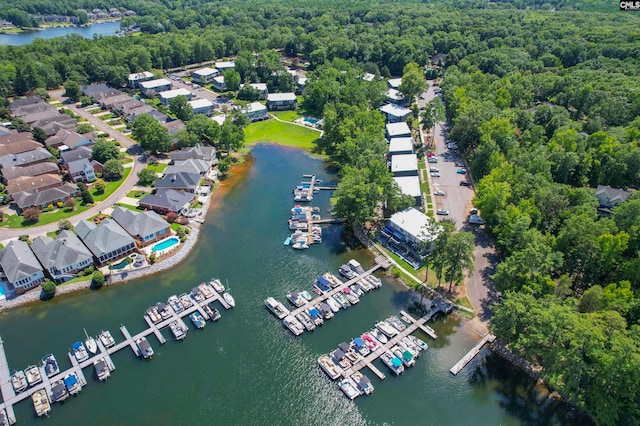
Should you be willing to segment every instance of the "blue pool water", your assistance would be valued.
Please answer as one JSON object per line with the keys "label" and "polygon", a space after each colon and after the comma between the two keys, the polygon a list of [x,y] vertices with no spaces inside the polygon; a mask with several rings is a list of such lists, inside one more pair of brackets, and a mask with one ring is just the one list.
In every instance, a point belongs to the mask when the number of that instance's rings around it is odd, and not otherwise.
{"label": "blue pool water", "polygon": [[315,125],[321,120],[316,118],[310,117],[304,117],[302,121],[306,123],[308,123],[312,125]]}
{"label": "blue pool water", "polygon": [[130,262],[125,259],[123,260],[117,264],[111,266],[110,269],[115,270],[119,270],[125,268]]}
{"label": "blue pool water", "polygon": [[172,237],[157,244],[152,247],[152,251],[155,252],[160,251],[166,249],[175,245],[179,242],[179,239],[175,237]]}

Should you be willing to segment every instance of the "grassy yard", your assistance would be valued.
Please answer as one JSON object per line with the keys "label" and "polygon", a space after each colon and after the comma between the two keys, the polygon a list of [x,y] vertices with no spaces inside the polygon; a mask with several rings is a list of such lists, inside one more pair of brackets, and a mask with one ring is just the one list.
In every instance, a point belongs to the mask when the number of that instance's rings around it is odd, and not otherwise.
{"label": "grassy yard", "polygon": [[127,195],[127,197],[132,198],[141,198],[145,196],[150,194],[152,192],[146,191],[131,190]]}
{"label": "grassy yard", "polygon": [[164,163],[157,163],[153,164],[150,164],[145,167],[155,173],[160,173],[164,171],[168,166],[168,164]]}
{"label": "grassy yard", "polygon": [[96,202],[103,201],[109,196],[124,182],[131,171],[131,168],[124,168],[123,177],[119,181],[109,182],[105,182],[105,190],[103,194],[97,195],[93,189],[92,193],[93,197]]}
{"label": "grassy yard", "polygon": [[114,205],[137,212],[139,212],[143,210],[142,208],[138,208],[138,207],[127,204],[121,203],[117,203]]}
{"label": "grassy yard", "polygon": [[248,125],[245,130],[245,140],[247,145],[250,145],[262,142],[269,142],[306,149],[312,149],[314,140],[320,136],[320,132],[316,130],[291,124],[281,122],[274,120],[266,120]]}
{"label": "grassy yard", "polygon": [[280,119],[284,121],[288,121],[292,122],[299,118],[301,118],[301,115],[296,111],[275,111],[270,114],[272,114]]}

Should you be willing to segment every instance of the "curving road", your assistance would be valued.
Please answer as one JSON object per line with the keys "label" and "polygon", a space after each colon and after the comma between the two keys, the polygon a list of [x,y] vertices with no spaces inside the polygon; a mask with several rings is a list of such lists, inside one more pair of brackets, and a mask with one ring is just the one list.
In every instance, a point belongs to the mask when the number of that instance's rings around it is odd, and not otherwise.
{"label": "curving road", "polygon": [[[146,164],[142,162],[142,156],[135,157],[131,172],[117,190],[106,199],[85,211],[73,216],[69,218],[74,224],[83,219],[95,216],[121,199],[137,184],[137,173],[141,170],[145,168]],[[76,114],[86,119],[99,130],[107,134],[127,149],[133,148],[137,144],[132,140],[111,127],[102,121],[94,117],[85,110],[70,104],[66,106]],[[7,229],[9,228],[0,228],[0,241],[18,237],[21,235],[27,234],[32,238],[36,236],[57,230],[57,221],[50,224],[25,228]],[[60,90],[49,93],[53,98],[62,102],[66,100],[62,95],[64,90]]]}

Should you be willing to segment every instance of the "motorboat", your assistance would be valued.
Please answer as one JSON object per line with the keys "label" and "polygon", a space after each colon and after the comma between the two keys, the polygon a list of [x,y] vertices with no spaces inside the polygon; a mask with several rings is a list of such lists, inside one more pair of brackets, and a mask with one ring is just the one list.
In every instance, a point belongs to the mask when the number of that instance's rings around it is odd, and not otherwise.
{"label": "motorboat", "polygon": [[173,335],[176,340],[182,340],[186,338],[187,332],[187,328],[182,326],[182,324],[178,321],[173,321],[169,326],[170,329]]}
{"label": "motorboat", "polygon": [[203,293],[200,288],[201,287],[195,287],[191,289],[190,295],[191,299],[195,302],[200,303],[198,302],[202,302],[206,299]]}
{"label": "motorboat", "polygon": [[174,311],[175,313],[179,313],[185,310],[185,308],[182,304],[177,295],[173,295],[168,298],[168,303]]}
{"label": "motorboat", "polygon": [[325,302],[330,308],[333,313],[335,313],[339,311],[342,305],[332,297],[328,297],[325,301]]}
{"label": "motorboat", "polygon": [[382,285],[382,280],[379,278],[372,275],[368,275],[364,278],[367,279],[374,287],[375,288],[380,288]]}
{"label": "motorboat", "polygon": [[364,274],[365,272],[364,268],[361,265],[361,264],[354,259],[352,259],[348,261],[347,265],[358,275]]}
{"label": "motorboat", "polygon": [[333,380],[334,380],[341,376],[343,372],[342,368],[335,364],[327,354],[322,354],[318,359],[318,364],[327,375]]}
{"label": "motorboat", "polygon": [[92,354],[96,354],[98,349],[97,343],[94,337],[88,335],[88,334],[84,328],[85,336],[86,336],[85,345],[86,349]]}
{"label": "motorboat", "polygon": [[330,273],[326,273],[322,275],[330,284],[332,288],[335,288],[340,286],[344,284],[339,278],[334,275]]}
{"label": "motorboat", "polygon": [[100,381],[106,381],[110,376],[110,371],[107,364],[105,358],[101,358],[94,361],[94,370],[95,368],[96,375]]}
{"label": "motorboat", "polygon": [[209,283],[217,293],[222,294],[225,290],[225,288],[220,279],[216,278],[212,278],[209,282]]}
{"label": "motorboat", "polygon": [[312,331],[316,328],[314,323],[308,315],[304,312],[299,312],[295,317],[305,328],[308,331]]}
{"label": "motorboat", "polygon": [[405,335],[405,337],[401,339],[397,342],[397,346],[401,349],[403,349],[410,352],[414,358],[418,358],[420,353],[420,348],[415,345],[411,339],[409,339]]}
{"label": "motorboat", "polygon": [[265,305],[269,310],[271,312],[280,319],[284,318],[290,314],[290,311],[280,302],[279,302],[272,297],[269,297],[264,301]]}
{"label": "motorboat", "polygon": [[355,383],[353,383],[351,379],[345,378],[339,382],[339,387],[348,398],[352,400],[361,395],[361,393],[358,389]]}
{"label": "motorboat", "polygon": [[363,333],[362,336],[361,336],[370,351],[374,351],[378,349],[380,345],[379,345],[378,341],[369,334],[367,333]]}
{"label": "motorboat", "polygon": [[311,301],[312,300],[312,296],[311,295],[307,290],[302,290],[304,291],[299,292],[299,295],[304,299],[307,301]]}
{"label": "motorboat", "polygon": [[318,309],[314,308],[309,308],[306,312],[310,318],[316,326],[322,326],[324,322],[322,315]]}
{"label": "motorboat", "polygon": [[388,337],[393,337],[399,332],[387,322],[383,320],[376,323],[376,328],[382,332],[382,333]]}
{"label": "motorboat", "polygon": [[205,299],[205,300],[210,298],[214,296],[215,292],[215,291],[211,285],[205,282],[199,284],[199,288]]}
{"label": "motorboat", "polygon": [[316,278],[316,284],[314,285],[321,293],[325,293],[330,291],[332,287],[330,281],[328,280],[323,276]]}
{"label": "motorboat", "polygon": [[357,277],[357,274],[346,264],[344,264],[340,266],[339,271],[344,277],[350,280]]}
{"label": "motorboat", "polygon": [[186,293],[184,293],[179,296],[179,299],[182,305],[185,309],[187,309],[193,306],[193,301],[190,296]]}
{"label": "motorboat", "polygon": [[154,353],[154,352],[151,346],[145,337],[138,338],[135,342],[138,347],[141,357],[142,355],[144,359],[149,359],[153,357]]}
{"label": "motorboat", "polygon": [[290,315],[286,316],[283,320],[283,324],[296,336],[298,336],[304,332],[304,327],[297,319]]}
{"label": "motorboat", "polygon": [[415,360],[413,354],[409,351],[396,345],[389,349],[393,354],[402,361],[403,364],[407,367],[411,367],[415,365]]}
{"label": "motorboat", "polygon": [[373,328],[373,329],[369,331],[369,335],[375,339],[380,343],[385,345],[388,341],[387,336],[385,335],[380,331],[376,328]]}
{"label": "motorboat", "polygon": [[354,293],[359,297],[361,297],[364,293],[364,289],[363,291],[359,284],[355,283],[350,286],[349,287],[353,293]]}
{"label": "motorboat", "polygon": [[406,312],[402,311],[400,313],[400,318],[404,323],[408,325],[412,325],[414,322],[412,319]]}
{"label": "motorboat", "polygon": [[[218,309],[212,306],[214,305],[210,304],[205,306],[205,311],[209,314],[210,318],[212,321],[216,321],[220,319],[221,317],[221,315]],[[210,308],[209,309],[211,312],[207,311],[206,308]]]}
{"label": "motorboat", "polygon": [[362,337],[357,337],[353,339],[351,347],[362,356],[365,357],[370,354],[370,350],[368,346]]}
{"label": "motorboat", "polygon": [[308,302],[303,298],[296,292],[292,292],[287,294],[287,298],[293,305],[297,307],[302,307]]}
{"label": "motorboat", "polygon": [[30,365],[32,366],[29,366],[24,370],[25,372],[26,379],[29,386],[33,386],[41,382],[42,382],[42,376],[39,367],[35,365]]}
{"label": "motorboat", "polygon": [[329,319],[333,318],[334,314],[332,308],[325,302],[323,302],[316,305],[315,304],[316,309],[317,309],[322,313],[325,320],[329,320]]}
{"label": "motorboat", "polygon": [[362,393],[366,395],[370,395],[374,390],[374,388],[370,380],[367,376],[362,374],[360,371],[355,371],[351,376],[352,381],[356,384],[358,388]]}
{"label": "motorboat", "polygon": [[63,380],[60,379],[53,382],[52,381],[51,388],[52,402],[61,402],[67,399],[69,395],[68,391]]}
{"label": "motorboat", "polygon": [[383,362],[394,374],[399,375],[404,372],[404,368],[402,360],[397,357],[393,354],[389,352],[384,352],[380,357]]}
{"label": "motorboat", "polygon": [[23,370],[15,370],[11,376],[11,381],[14,391],[17,393],[23,392],[28,386],[28,382],[27,381],[26,376]]}
{"label": "motorboat", "polygon": [[235,307],[235,300],[232,295],[228,292],[227,292],[223,294],[223,298],[227,303],[230,307]]}
{"label": "motorboat", "polygon": [[73,355],[78,362],[79,363],[83,362],[89,358],[89,356],[86,349],[84,345],[81,341],[78,341],[72,344],[72,351]]}
{"label": "motorboat", "polygon": [[338,345],[338,350],[342,351],[347,360],[352,364],[359,362],[361,358],[359,354],[353,349],[351,345],[345,342],[343,342]]}
{"label": "motorboat", "polygon": [[40,389],[32,394],[32,399],[34,406],[35,411],[38,416],[48,416],[51,410],[51,406],[45,389]]}
{"label": "motorboat", "polygon": [[349,287],[346,287],[342,289],[342,291],[347,299],[351,304],[355,304],[359,303],[360,299],[354,292],[353,293]]}
{"label": "motorboat", "polygon": [[296,249],[297,250],[308,249],[309,247],[309,245],[303,241],[298,241],[293,244],[292,243],[292,248]]}
{"label": "motorboat", "polygon": [[69,394],[72,395],[77,395],[82,389],[82,387],[78,380],[78,378],[75,373],[70,373],[65,376],[63,380]]}
{"label": "motorboat", "polygon": [[366,292],[373,290],[375,288],[366,278],[362,278],[362,279],[358,281],[358,283],[362,289]]}
{"label": "motorboat", "polygon": [[334,293],[333,297],[341,306],[344,309],[348,309],[351,305],[351,304],[347,298],[343,293],[339,292],[335,294]]}
{"label": "motorboat", "polygon": [[60,373],[59,366],[55,357],[53,354],[47,354],[42,359],[42,364],[44,371],[48,378],[50,378]]}
{"label": "motorboat", "polygon": [[330,353],[330,356],[332,360],[336,363],[344,370],[345,370],[349,369],[352,365],[352,364],[347,358],[344,351],[339,348]]}
{"label": "motorboat", "polygon": [[10,424],[9,419],[7,413],[5,409],[0,409],[0,426],[6,426]]}
{"label": "motorboat", "polygon": [[189,315],[189,317],[194,325],[199,329],[203,329],[206,325],[206,321],[202,315],[197,311],[196,311]]}
{"label": "motorboat", "polygon": [[158,311],[157,306],[151,306],[146,310],[146,314],[153,323],[156,324],[162,321],[162,318]]}
{"label": "motorboat", "polygon": [[107,348],[111,347],[115,345],[115,341],[111,334],[109,330],[104,330],[100,332],[99,338],[103,345]]}
{"label": "motorboat", "polygon": [[160,302],[156,303],[156,308],[162,319],[162,320],[166,320],[172,317],[173,316],[173,312],[172,308],[168,305],[164,303]]}
{"label": "motorboat", "polygon": [[404,331],[406,329],[406,325],[397,317],[396,316],[392,316],[386,319],[387,323],[388,323],[395,328],[400,332]]}
{"label": "motorboat", "polygon": [[428,345],[425,341],[415,336],[411,335],[409,336],[408,336],[414,343],[416,346],[420,347],[420,349],[424,351],[428,349]]}

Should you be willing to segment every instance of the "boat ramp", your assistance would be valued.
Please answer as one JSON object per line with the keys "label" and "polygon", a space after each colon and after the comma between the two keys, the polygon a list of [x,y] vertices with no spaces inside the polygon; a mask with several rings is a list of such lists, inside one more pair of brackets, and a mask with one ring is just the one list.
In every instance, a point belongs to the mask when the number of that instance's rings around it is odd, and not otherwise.
{"label": "boat ramp", "polygon": [[83,387],[88,383],[83,371],[84,368],[91,367],[96,360],[104,359],[109,371],[114,371],[116,367],[112,360],[111,355],[129,346],[137,357],[141,356],[136,340],[154,334],[161,345],[167,341],[160,330],[176,320],[183,322],[182,318],[198,310],[205,319],[210,319],[202,307],[217,300],[227,311],[231,307],[218,292],[213,291],[213,295],[199,302],[193,299],[193,306],[178,313],[173,310],[170,318],[154,324],[145,313],[144,318],[148,325],[146,329],[132,336],[124,325],[119,326],[124,339],[110,348],[104,346],[101,339],[97,339],[98,353],[79,363],[72,352],[67,353],[72,366],[51,378],[45,373],[44,368],[40,366],[42,382],[16,394],[11,383],[11,375],[4,348],[4,343],[0,337],[0,388],[3,402],[0,406],[0,410],[5,410],[10,424],[16,423],[14,405],[26,399],[30,399],[31,395],[39,390],[44,389],[48,395],[49,401],[53,401],[51,387],[53,382],[63,379],[67,375],[74,373],[78,379],[78,383]]}
{"label": "boat ramp", "polygon": [[450,371],[453,375],[457,375],[473,358],[475,358],[486,343],[490,343],[497,339],[495,335],[489,333],[484,336],[467,354],[450,369]]}

